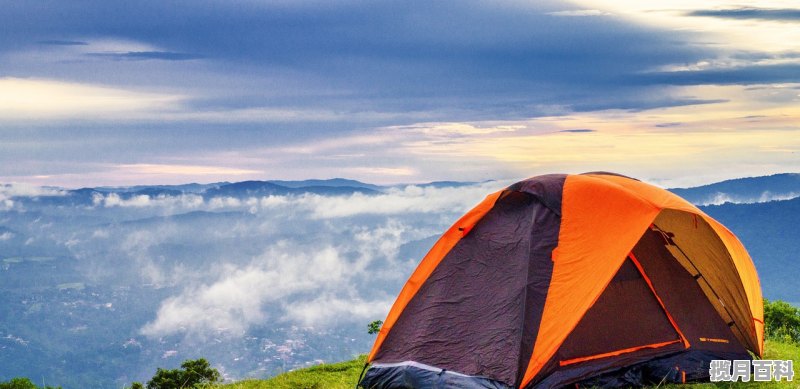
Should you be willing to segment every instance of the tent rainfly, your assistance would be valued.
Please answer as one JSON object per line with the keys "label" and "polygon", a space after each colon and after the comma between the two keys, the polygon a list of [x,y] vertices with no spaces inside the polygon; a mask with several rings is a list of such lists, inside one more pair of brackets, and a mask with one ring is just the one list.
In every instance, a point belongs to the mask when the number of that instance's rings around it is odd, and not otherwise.
{"label": "tent rainfly", "polygon": [[519,182],[488,196],[447,230],[423,259],[401,291],[389,313],[367,359],[370,366],[359,385],[364,388],[490,388],[621,387],[708,380],[711,359],[750,359],[763,356],[763,305],[760,285],[752,259],[734,234],[693,205],[670,192],[627,177],[609,173],[588,173],[577,175],[542,175]]}

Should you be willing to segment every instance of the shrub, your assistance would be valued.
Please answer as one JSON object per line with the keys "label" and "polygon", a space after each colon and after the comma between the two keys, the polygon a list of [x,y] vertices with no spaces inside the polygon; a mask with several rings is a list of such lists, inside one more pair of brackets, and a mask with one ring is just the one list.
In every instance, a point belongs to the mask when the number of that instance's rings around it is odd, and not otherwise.
{"label": "shrub", "polygon": [[790,343],[800,343],[800,309],[780,300],[772,301],[764,299],[764,315],[765,333],[766,337],[780,341]]}
{"label": "shrub", "polygon": [[186,360],[181,365],[181,369],[166,369],[158,368],[155,374],[151,380],[147,382],[147,389],[175,389],[194,388],[206,384],[217,382],[220,378],[220,374],[216,369],[212,368],[207,360],[201,358],[196,360]]}
{"label": "shrub", "polygon": [[368,324],[368,333],[371,334],[375,334],[379,332],[384,321],[380,320],[376,320]]}
{"label": "shrub", "polygon": [[[30,381],[30,379],[22,377],[18,377],[10,380],[6,382],[0,382],[0,389],[40,389],[40,388]],[[41,388],[42,389],[60,389],[60,387],[57,388],[49,386],[45,386]]]}

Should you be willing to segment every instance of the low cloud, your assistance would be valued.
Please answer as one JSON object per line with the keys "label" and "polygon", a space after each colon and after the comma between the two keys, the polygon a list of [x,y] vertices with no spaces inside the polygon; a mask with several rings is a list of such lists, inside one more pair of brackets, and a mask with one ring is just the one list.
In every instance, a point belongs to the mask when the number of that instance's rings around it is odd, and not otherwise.
{"label": "low cloud", "polygon": [[0,197],[4,196],[5,198],[18,197],[27,197],[50,196],[64,196],[67,192],[58,188],[53,188],[43,187],[22,183],[13,183],[9,184],[0,184]]}
{"label": "low cloud", "polygon": [[184,333],[199,335],[211,333],[224,333],[239,337],[252,326],[272,322],[286,322],[319,327],[324,327],[342,321],[350,322],[385,315],[388,309],[387,299],[369,303],[359,299],[357,291],[351,285],[363,275],[363,264],[359,265],[360,256],[350,258],[342,252],[342,248],[330,246],[308,249],[283,240],[270,248],[262,255],[243,267],[228,265],[223,267],[221,277],[212,283],[188,287],[178,295],[169,298],[162,302],[155,319],[140,330],[142,334],[153,337]]}
{"label": "low cloud", "polygon": [[501,189],[503,185],[496,182],[489,182],[482,184],[464,187],[449,187],[439,188],[431,186],[409,186],[391,190],[387,193],[378,195],[368,195],[357,193],[347,196],[332,197],[315,195],[302,196],[294,200],[301,206],[311,210],[313,217],[319,219],[354,216],[363,214],[386,215],[393,215],[412,212],[426,213],[455,212],[468,209],[476,204],[492,191]]}
{"label": "low cloud", "polygon": [[702,206],[707,205],[719,205],[727,203],[741,204],[760,203],[775,201],[791,200],[800,196],[800,192],[774,193],[765,190],[760,196],[754,197],[746,197],[719,192],[709,197],[708,199],[697,204]]}
{"label": "low cloud", "polygon": [[747,20],[751,19],[781,21],[800,21],[800,9],[789,8],[785,9],[755,8],[756,7],[744,7],[740,8],[735,8],[711,10],[697,10],[687,13],[688,16],[698,16]]}
{"label": "low cloud", "polygon": [[132,52],[108,53],[87,53],[86,55],[93,57],[104,58],[115,60],[156,60],[179,61],[201,59],[205,57],[197,54],[165,51],[130,51]]}
{"label": "low cloud", "polygon": [[[159,195],[118,192],[94,192],[91,204],[69,208],[74,195],[46,202],[28,201],[23,204],[32,211],[58,212],[59,217],[37,219],[29,212],[14,217],[23,218],[30,213],[31,218],[9,224],[25,235],[8,232],[0,236],[0,241],[33,240],[30,251],[56,245],[62,255],[74,257],[87,283],[131,288],[159,296],[142,303],[140,315],[148,322],[135,330],[148,338],[175,337],[177,342],[224,336],[243,338],[263,327],[312,327],[321,331],[340,326],[350,327],[384,317],[400,288],[438,235],[488,194],[507,185],[498,181],[474,184],[445,183],[384,188],[384,192],[325,195],[312,193],[264,196],[222,196],[205,198],[199,194]],[[35,195],[61,192],[55,189],[4,186],[4,193]],[[76,212],[85,218],[69,218],[69,225],[59,221]]]}
{"label": "low cloud", "polygon": [[152,196],[146,195],[134,195],[127,197],[123,197],[117,193],[109,193],[107,194],[95,193],[92,199],[94,206],[115,207],[153,207],[183,210],[200,208],[204,203],[202,196],[190,194],[184,194],[175,196],[165,195]]}

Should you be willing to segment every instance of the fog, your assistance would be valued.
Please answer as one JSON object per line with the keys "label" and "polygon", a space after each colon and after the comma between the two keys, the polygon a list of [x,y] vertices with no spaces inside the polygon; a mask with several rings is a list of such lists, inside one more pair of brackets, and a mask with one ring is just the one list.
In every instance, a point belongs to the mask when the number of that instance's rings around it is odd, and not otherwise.
{"label": "fog", "polygon": [[[400,289],[431,245],[464,212],[507,183],[490,182],[473,184],[412,185],[382,188],[380,192],[270,194],[261,196],[244,194],[210,197],[200,192],[162,190],[151,193],[116,188],[79,191],[11,185],[0,186],[0,258],[7,291],[2,302],[36,325],[10,324],[0,336],[19,340],[10,354],[30,355],[34,348],[54,354],[56,349],[85,348],[87,354],[109,353],[108,347],[128,354],[119,363],[114,385],[149,376],[156,367],[177,365],[185,358],[205,356],[229,378],[270,375],[280,371],[322,361],[342,360],[368,351],[374,337],[366,332],[367,323],[384,318]],[[69,387],[77,387],[41,366],[23,374],[44,374]]]}

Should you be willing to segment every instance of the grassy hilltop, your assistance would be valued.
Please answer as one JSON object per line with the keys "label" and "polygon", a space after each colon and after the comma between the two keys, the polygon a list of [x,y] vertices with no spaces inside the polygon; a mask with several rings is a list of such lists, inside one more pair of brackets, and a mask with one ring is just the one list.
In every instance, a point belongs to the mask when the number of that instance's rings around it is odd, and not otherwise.
{"label": "grassy hilltop", "polygon": [[[353,360],[339,363],[319,365],[282,374],[272,378],[263,380],[246,380],[233,383],[215,386],[212,388],[223,389],[353,389],[365,362],[365,355]],[[692,388],[756,388],[795,389],[800,388],[800,366],[795,365],[795,377],[793,382],[743,383],[732,384],[728,383],[702,383],[687,385]],[[765,359],[793,359],[795,364],[800,363],[800,345],[773,340],[767,340],[765,345],[766,351]],[[688,387],[686,386],[664,385],[660,387]]]}

